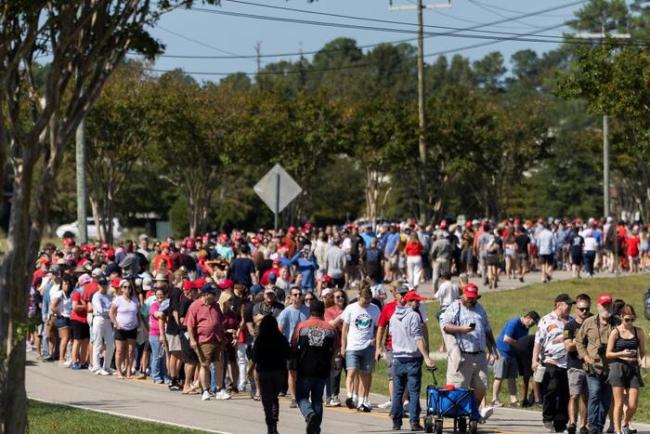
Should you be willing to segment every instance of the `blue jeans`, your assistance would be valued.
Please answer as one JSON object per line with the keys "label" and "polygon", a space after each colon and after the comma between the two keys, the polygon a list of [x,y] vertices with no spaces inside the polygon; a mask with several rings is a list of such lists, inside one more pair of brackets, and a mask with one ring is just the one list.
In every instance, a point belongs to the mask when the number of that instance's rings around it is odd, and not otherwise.
{"label": "blue jeans", "polygon": [[326,383],[330,378],[309,378],[298,375],[296,382],[296,398],[297,404],[302,414],[305,418],[312,413],[315,413],[317,420],[318,432],[320,432],[320,426],[323,414],[323,394]]}
{"label": "blue jeans", "polygon": [[607,376],[597,376],[587,375],[587,383],[589,392],[588,403],[588,420],[590,428],[590,432],[594,433],[603,431],[603,430],[610,407],[612,398],[612,388],[607,382]]}
{"label": "blue jeans", "polygon": [[166,367],[165,352],[161,344],[159,336],[149,336],[149,341],[151,349],[150,360],[150,372],[151,376],[154,381],[164,381],[167,376]]}
{"label": "blue jeans", "polygon": [[405,389],[408,389],[409,409],[409,419],[412,424],[419,423],[419,419],[421,410],[420,405],[421,377],[422,371],[421,371],[423,359],[419,358],[403,359],[393,358],[393,386],[392,407],[391,411],[394,425],[402,426],[403,406],[402,399]]}

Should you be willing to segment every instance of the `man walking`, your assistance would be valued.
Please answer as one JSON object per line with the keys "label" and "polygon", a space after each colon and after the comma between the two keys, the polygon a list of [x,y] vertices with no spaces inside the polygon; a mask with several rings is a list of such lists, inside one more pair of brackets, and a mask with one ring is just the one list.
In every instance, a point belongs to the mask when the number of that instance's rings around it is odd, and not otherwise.
{"label": "man walking", "polygon": [[564,344],[567,351],[567,361],[569,389],[570,398],[568,411],[569,419],[569,425],[566,430],[570,434],[576,434],[577,430],[577,422],[578,410],[580,415],[580,434],[587,434],[587,406],[588,390],[586,373],[576,348],[575,338],[585,321],[590,315],[590,308],[591,298],[586,294],[581,294],[576,297],[575,317],[568,322],[564,331]]}
{"label": "man walking", "polygon": [[[461,299],[451,304],[441,317],[441,326],[444,332],[455,335],[457,344],[448,354],[447,383],[455,386],[474,390],[474,395],[477,403],[481,403],[487,391],[488,379],[488,361],[486,357],[486,350],[495,361],[498,357],[496,345],[486,312],[478,301],[479,297],[478,288],[475,284],[469,283],[463,289],[463,295]],[[493,411],[493,407],[484,407],[481,411],[481,418],[485,420],[490,417]]]}
{"label": "man walking", "polygon": [[541,261],[542,281],[544,283],[552,280],[552,276],[554,260],[555,246],[555,238],[553,234],[550,230],[548,224],[544,224],[542,229],[539,233],[536,238],[538,249],[538,253]]}
{"label": "man walking", "polygon": [[[290,300],[291,304],[281,311],[277,318],[279,329],[290,343],[295,329],[299,323],[306,320],[309,316],[309,309],[303,303],[303,294],[299,288],[292,288],[290,294]],[[297,404],[296,391],[296,366],[289,360],[288,373],[288,387],[292,397],[290,408],[296,408]]]}
{"label": "man walking", "polygon": [[536,335],[532,361],[533,372],[539,368],[539,356],[542,355],[542,362],[545,369],[542,385],[543,393],[543,423],[548,432],[563,432],[568,421],[568,404],[569,392],[567,372],[567,351],[564,345],[564,328],[571,318],[569,314],[572,306],[575,302],[566,294],[561,294],[556,297],[554,310],[541,319]]}
{"label": "man walking", "polygon": [[[372,295],[370,288],[364,285],[359,292],[359,297],[358,301],[347,306],[343,313],[343,324],[341,344],[341,354],[345,359],[347,371],[346,385],[347,393],[346,406],[351,409],[356,408],[363,412],[371,412],[371,406],[369,399],[371,380],[371,373],[374,365],[375,349],[375,331],[380,313],[379,307],[371,303]],[[354,384],[359,379],[359,393],[355,403]]]}
{"label": "man walking", "polygon": [[424,430],[419,421],[420,411],[420,396],[422,369],[423,360],[428,367],[433,367],[433,362],[429,357],[424,341],[423,327],[425,327],[419,313],[419,302],[425,299],[413,291],[411,291],[398,298],[398,304],[390,320],[389,329],[392,337],[393,357],[393,381],[394,381],[391,413],[393,420],[393,430],[401,430],[403,410],[402,396],[407,388],[409,397],[409,419],[412,431],[419,431]]}
{"label": "man walking", "polygon": [[610,334],[614,328],[613,315],[613,304],[611,294],[602,294],[597,300],[598,314],[585,319],[582,325],[576,333],[575,344],[578,355],[583,362],[587,376],[587,383],[589,395],[588,402],[588,420],[591,434],[602,433],[611,404],[612,394],[611,386],[607,383],[608,371],[607,360],[605,356],[607,342]]}
{"label": "man walking", "polygon": [[[104,277],[98,281],[99,285],[99,291],[95,292],[92,298],[92,332],[93,340],[92,367],[91,371],[98,375],[107,376],[113,371],[110,369],[114,351],[114,340],[112,324],[109,317],[112,298],[108,293],[108,283]],[[100,362],[102,348],[104,348],[104,352],[103,365]]]}
{"label": "man walking", "polygon": [[306,434],[319,434],[323,415],[323,394],[326,383],[329,379],[333,361],[338,346],[336,329],[324,319],[325,305],[320,300],[314,299],[309,306],[310,318],[301,322],[295,328],[291,341],[296,363],[296,399],[301,412],[307,423]]}
{"label": "man walking", "polygon": [[224,363],[222,355],[225,341],[223,323],[223,315],[217,300],[218,289],[213,284],[206,284],[201,290],[202,297],[193,302],[186,313],[185,322],[188,331],[190,346],[197,354],[200,364],[199,380],[203,389],[202,400],[209,400],[211,396],[209,391],[210,383],[210,365],[215,364],[217,387],[216,399],[223,400],[230,399],[231,395],[224,389]]}

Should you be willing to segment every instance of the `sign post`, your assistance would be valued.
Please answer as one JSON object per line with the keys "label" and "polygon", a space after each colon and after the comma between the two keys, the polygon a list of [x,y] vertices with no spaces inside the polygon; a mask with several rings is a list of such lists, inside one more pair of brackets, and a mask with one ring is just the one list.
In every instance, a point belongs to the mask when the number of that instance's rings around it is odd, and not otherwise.
{"label": "sign post", "polygon": [[302,189],[281,165],[277,164],[266,173],[258,183],[254,186],[254,190],[274,214],[274,227],[276,231],[279,226],[279,213],[302,192]]}

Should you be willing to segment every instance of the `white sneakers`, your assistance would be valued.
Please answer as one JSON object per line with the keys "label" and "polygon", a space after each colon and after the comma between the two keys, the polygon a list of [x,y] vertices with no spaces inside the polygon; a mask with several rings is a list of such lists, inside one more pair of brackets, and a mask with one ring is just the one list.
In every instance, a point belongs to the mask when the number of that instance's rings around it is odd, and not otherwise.
{"label": "white sneakers", "polygon": [[231,394],[230,394],[225,390],[227,389],[222,389],[216,393],[215,398],[218,400],[227,400],[231,399]]}
{"label": "white sneakers", "polygon": [[203,391],[201,398],[203,401],[207,401],[210,400],[211,396],[209,391],[208,390],[204,390],[206,391]]}
{"label": "white sneakers", "polygon": [[94,372],[95,375],[106,376],[112,375],[111,374],[102,368],[99,369],[95,371]]}
{"label": "white sneakers", "polygon": [[481,418],[480,423],[485,423],[492,415],[494,411],[494,407],[486,406],[488,407],[483,407],[480,411]]}
{"label": "white sneakers", "polygon": [[378,405],[378,408],[383,409],[388,409],[392,407],[392,400],[391,402],[390,400]]}

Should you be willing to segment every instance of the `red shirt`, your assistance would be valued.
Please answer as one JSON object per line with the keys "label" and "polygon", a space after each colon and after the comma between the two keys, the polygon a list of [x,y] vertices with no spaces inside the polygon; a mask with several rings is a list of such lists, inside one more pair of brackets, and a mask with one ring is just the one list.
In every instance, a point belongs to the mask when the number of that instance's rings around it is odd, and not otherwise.
{"label": "red shirt", "polygon": [[90,313],[92,313],[92,297],[100,288],[98,282],[92,281],[84,286],[82,297],[83,301],[87,302],[88,306],[87,308]]}
{"label": "red shirt", "polygon": [[392,339],[391,335],[389,331],[389,326],[390,320],[393,315],[395,311],[398,303],[394,300],[384,305],[378,320],[378,327],[384,327],[386,331],[386,335],[385,346],[387,350],[392,350]]}
{"label": "red shirt", "polygon": [[217,343],[224,342],[223,314],[217,301],[207,306],[203,298],[199,298],[190,305],[185,317],[185,326],[189,329],[191,328],[195,330],[197,340],[199,344],[208,343]]}
{"label": "red shirt", "polygon": [[78,291],[74,290],[72,294],[71,299],[74,305],[75,302],[79,303],[83,306],[83,310],[80,312],[73,308],[70,316],[70,320],[71,320],[83,323],[87,323],[87,317],[86,319],[87,311],[87,304],[82,298],[82,294]]}
{"label": "red shirt", "polygon": [[420,256],[423,248],[421,243],[418,241],[413,242],[409,241],[406,245],[404,250],[407,256]]}
{"label": "red shirt", "polygon": [[627,256],[636,257],[639,255],[639,247],[640,241],[638,237],[634,236],[631,236],[626,239],[627,249]]}
{"label": "red shirt", "polygon": [[158,272],[160,265],[161,261],[165,261],[166,265],[166,271],[170,272],[173,271],[172,262],[171,257],[167,255],[161,254],[160,254],[155,257],[153,264],[153,269]]}

